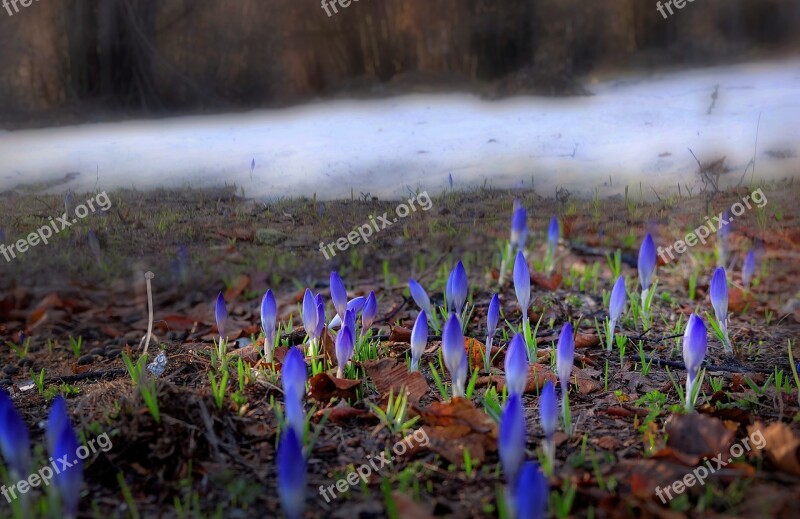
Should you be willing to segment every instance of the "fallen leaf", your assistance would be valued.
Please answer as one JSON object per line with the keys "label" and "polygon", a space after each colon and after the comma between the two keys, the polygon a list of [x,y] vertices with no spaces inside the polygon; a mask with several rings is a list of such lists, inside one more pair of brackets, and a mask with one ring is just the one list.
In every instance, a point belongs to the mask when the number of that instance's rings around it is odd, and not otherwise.
{"label": "fallen leaf", "polygon": [[556,290],[560,284],[562,280],[562,276],[560,274],[556,273],[549,277],[535,271],[531,269],[530,273],[531,281],[535,284],[544,288],[552,292]]}
{"label": "fallen leaf", "polygon": [[373,360],[362,363],[367,374],[373,382],[378,392],[382,397],[387,398],[390,392],[397,396],[403,390],[408,396],[408,404],[417,405],[422,397],[426,394],[429,388],[424,376],[419,372],[411,372],[404,362],[399,362],[390,358],[384,358],[379,360]]}
{"label": "fallen leaf", "polygon": [[404,519],[433,519],[432,511],[426,506],[413,500],[413,499],[404,493],[394,492],[392,494],[397,511],[398,517]]}
{"label": "fallen leaf", "polygon": [[160,329],[163,331],[192,331],[197,324],[195,320],[183,315],[174,314],[170,314],[158,320],[155,324],[156,328]]}
{"label": "fallen leaf", "polygon": [[327,373],[320,373],[309,379],[309,397],[321,402],[326,402],[335,396],[345,400],[357,398],[356,389],[361,384],[360,380],[339,379],[331,376]]}
{"label": "fallen leaf", "polygon": [[751,440],[750,443],[756,447],[761,444],[767,456],[774,465],[784,472],[800,476],[800,438],[785,424],[781,422],[773,423],[765,428],[762,423],[758,422],[755,425],[748,427],[748,433]]}
{"label": "fallen leaf", "polygon": [[496,450],[497,442],[497,424],[485,413],[473,405],[471,401],[463,398],[455,398],[448,403],[436,402],[427,408],[421,409],[415,406],[414,409],[420,414],[422,422],[426,424],[423,428],[429,440],[427,448],[437,453],[448,461],[460,467],[464,462],[464,452],[469,451],[472,462],[479,464],[484,461],[486,452]]}
{"label": "fallen leaf", "polygon": [[329,422],[340,422],[355,419],[372,417],[376,420],[378,419],[366,409],[357,409],[350,406],[335,407],[326,409],[321,409],[314,414],[314,417],[317,421],[326,415]]}
{"label": "fallen leaf", "polygon": [[578,333],[575,338],[575,348],[580,349],[594,347],[600,345],[600,338],[596,335],[592,334],[588,334]]}
{"label": "fallen leaf", "polygon": [[392,330],[388,339],[389,342],[397,342],[410,343],[412,330],[395,325]]}
{"label": "fallen leaf", "polygon": [[246,275],[242,274],[236,279],[235,283],[230,286],[224,293],[224,297],[226,301],[230,302],[236,299],[247,287],[250,283],[250,277]]}
{"label": "fallen leaf", "polygon": [[668,436],[667,447],[674,451],[685,456],[677,456],[683,461],[695,460],[690,464],[695,464],[704,457],[712,458],[720,453],[727,452],[735,437],[735,433],[727,429],[719,419],[696,413],[682,415],[673,415],[668,418],[665,425],[665,431]]}

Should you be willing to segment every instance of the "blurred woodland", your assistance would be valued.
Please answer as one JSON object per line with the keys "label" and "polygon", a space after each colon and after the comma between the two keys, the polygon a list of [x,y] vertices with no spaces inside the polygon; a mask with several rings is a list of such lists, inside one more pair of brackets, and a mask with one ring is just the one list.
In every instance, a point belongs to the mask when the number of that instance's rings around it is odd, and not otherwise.
{"label": "blurred woodland", "polygon": [[0,12],[0,109],[2,117],[33,118],[73,106],[78,120],[92,108],[124,110],[130,114],[209,110],[217,111],[291,104],[319,96],[344,95],[362,97],[420,91],[476,89],[487,98],[517,94],[573,95],[583,93],[575,78],[583,74],[655,67],[698,65],[731,62],[790,51],[800,43],[800,3],[795,0],[697,0],[665,21],[657,11],[653,0],[405,0],[401,1],[363,0],[329,18],[317,0],[69,0],[36,2],[12,16]]}

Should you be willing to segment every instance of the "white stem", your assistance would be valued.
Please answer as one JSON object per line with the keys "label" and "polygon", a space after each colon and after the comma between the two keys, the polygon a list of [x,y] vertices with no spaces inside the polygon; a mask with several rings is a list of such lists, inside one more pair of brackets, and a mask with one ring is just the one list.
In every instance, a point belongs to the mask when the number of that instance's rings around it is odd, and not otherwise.
{"label": "white stem", "polygon": [[612,351],[614,340],[615,329],[616,325],[616,321],[610,320],[608,324],[607,333],[607,351]]}
{"label": "white stem", "polygon": [[149,271],[145,273],[148,298],[148,309],[149,313],[148,318],[148,328],[143,352],[143,356],[147,354],[148,349],[152,333],[153,321],[153,304],[151,284],[151,280],[155,277],[153,272]]}

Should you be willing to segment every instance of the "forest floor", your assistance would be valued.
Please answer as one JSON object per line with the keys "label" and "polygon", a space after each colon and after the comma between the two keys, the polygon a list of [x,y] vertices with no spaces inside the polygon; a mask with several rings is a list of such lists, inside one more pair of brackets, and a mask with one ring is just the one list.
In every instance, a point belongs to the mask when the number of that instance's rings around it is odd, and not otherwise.
{"label": "forest floor", "polygon": [[[277,360],[304,338],[298,304],[306,286],[324,295],[330,320],[329,273],[338,270],[347,285],[349,298],[375,291],[380,306],[371,341],[354,359],[356,382],[346,383],[322,373],[312,379],[305,409],[311,416],[306,517],[498,517],[503,478],[498,459],[496,413],[503,396],[503,351],[521,318],[510,279],[499,287],[498,265],[509,234],[513,200],[517,197],[529,210],[528,254],[534,286],[530,316],[539,351],[525,399],[529,459],[540,459],[542,436],[538,408],[538,384],[553,378],[551,351],[565,321],[578,325],[571,405],[574,434],[557,433],[556,464],[550,477],[550,517],[793,517],[800,480],[800,381],[790,368],[789,349],[799,361],[800,183],[782,182],[715,192],[684,192],[648,202],[638,195],[613,199],[544,198],[532,191],[483,190],[447,191],[426,201],[412,193],[417,209],[393,222],[399,202],[366,198],[327,202],[299,198],[262,203],[236,197],[237,190],[116,191],[109,194],[110,209],[93,213],[1,266],[0,291],[0,385],[8,390],[29,428],[37,463],[45,464],[43,423],[54,395],[65,394],[72,423],[86,440],[107,433],[113,445],[87,457],[80,517],[278,517],[275,450],[282,399],[279,365],[266,366],[254,348],[260,336],[259,304],[267,287],[277,295],[282,335]],[[730,329],[735,352],[728,355],[712,332],[696,414],[684,414],[672,375],[680,388],[685,376],[680,340],[689,313],[714,314],[707,296],[710,277],[716,265],[716,236],[658,267],[651,326],[646,328],[628,311],[618,327],[624,350],[605,351],[601,327],[606,314],[604,302],[619,267],[632,293],[638,292],[637,250],[646,231],[661,245],[670,244],[760,188],[766,203],[748,209],[730,226]],[[432,332],[419,377],[407,374],[408,335],[418,311],[408,292],[408,278],[417,279],[440,306],[448,272],[462,259],[469,275],[472,312],[467,325],[468,343],[479,350],[486,336],[486,310],[492,293],[499,292],[503,319],[494,341],[499,351],[489,372],[473,353],[474,390],[467,401],[444,403],[432,366],[448,390],[450,377],[440,363],[440,338]],[[138,357],[149,324],[144,272],[153,271],[154,338],[149,350],[164,349],[169,363],[157,383],[159,422],[149,411],[123,365],[122,354]],[[3,194],[2,243],[12,244],[64,213],[63,197],[17,192]],[[209,378],[215,337],[214,300],[221,290],[228,305],[229,383],[221,401],[215,400]],[[407,390],[409,416],[418,420],[401,433],[382,423],[370,404],[386,407],[388,391]],[[665,504],[656,494],[717,455],[737,458]],[[344,237],[387,211],[390,225],[327,259],[319,247]],[[562,221],[562,235],[553,276],[540,272],[550,215]],[[395,448],[391,462],[333,496],[319,492]],[[752,291],[741,288],[741,264],[749,249],[757,249],[758,265]],[[70,210],[96,194],[72,195]],[[333,364],[327,339],[322,362],[327,369]],[[734,448],[749,437],[751,448],[737,456]],[[10,517],[9,505],[0,498],[0,516]],[[45,508],[39,489],[28,496]],[[610,257],[621,250],[619,266]]]}

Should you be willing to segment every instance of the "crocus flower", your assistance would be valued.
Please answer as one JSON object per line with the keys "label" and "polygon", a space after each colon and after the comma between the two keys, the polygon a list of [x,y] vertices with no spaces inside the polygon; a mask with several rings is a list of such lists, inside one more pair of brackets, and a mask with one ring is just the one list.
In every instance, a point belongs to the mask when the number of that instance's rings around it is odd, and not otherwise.
{"label": "crocus flower", "polygon": [[518,475],[525,458],[526,436],[526,426],[523,406],[520,395],[516,394],[509,396],[501,417],[498,436],[498,450],[501,463],[508,487],[512,492],[516,488]]}
{"label": "crocus flower", "polygon": [[530,274],[526,259],[521,251],[518,251],[513,270],[513,278],[516,295],[522,315],[523,323],[528,322],[528,309],[530,305],[531,295],[531,283]]}
{"label": "crocus flower", "polygon": [[756,258],[753,249],[747,254],[743,264],[742,271],[742,283],[745,288],[749,289],[752,279],[755,273],[756,267]]}
{"label": "crocus flower", "polygon": [[80,446],[77,436],[70,423],[68,417],[64,416],[62,418],[53,420],[54,425],[61,428],[54,434],[55,438],[50,455],[54,460],[63,459],[74,460],[71,467],[66,468],[55,475],[53,481],[58,491],[62,501],[62,516],[70,518],[76,517],[80,498],[80,490],[83,474],[82,459],[76,457],[76,452]]}
{"label": "crocus flower", "polygon": [[346,323],[345,325],[337,335],[335,343],[335,350],[338,364],[337,369],[337,378],[344,378],[344,367],[349,361],[353,353],[354,348],[353,335]]}
{"label": "crocus flower", "polygon": [[724,267],[718,267],[713,274],[710,286],[710,299],[715,312],[716,319],[719,325],[723,335],[723,342],[725,350],[729,352],[732,350],[728,333],[727,323],[728,301],[728,290],[726,273]]}
{"label": "crocus flower", "polygon": [[539,402],[540,412],[540,420],[545,437],[544,448],[545,454],[549,462],[549,466],[552,470],[554,463],[555,445],[554,447],[553,436],[556,430],[558,423],[558,403],[556,398],[555,387],[552,381],[547,380],[541,393]]}
{"label": "crocus flower", "polygon": [[304,395],[307,378],[307,366],[302,352],[296,348],[289,348],[289,349],[284,359],[281,372],[283,389],[285,395],[291,393],[298,396]]}
{"label": "crocus flower", "polygon": [[558,220],[554,215],[551,219],[548,229],[548,233],[547,238],[548,243],[547,246],[548,256],[551,260],[555,252],[560,236],[560,228]]}
{"label": "crocus flower", "polygon": [[220,292],[216,300],[215,309],[215,315],[217,327],[220,337],[220,341],[225,340],[225,329],[226,323],[228,316],[226,305],[222,292]]}
{"label": "crocus flower", "polygon": [[652,236],[648,233],[645,237],[640,247],[638,259],[638,268],[640,281],[643,293],[650,288],[656,267],[657,258],[655,245]]}
{"label": "crocus flower", "polygon": [[290,429],[294,430],[298,437],[302,438],[305,430],[305,412],[304,410],[301,396],[296,394],[293,389],[284,395],[284,399],[285,417],[286,423]]}
{"label": "crocus flower", "polygon": [[277,303],[271,290],[267,290],[262,300],[260,313],[261,317],[262,328],[265,337],[264,348],[265,356],[268,362],[272,362],[274,345],[276,332],[277,312]]}
{"label": "crocus flower", "polygon": [[518,481],[518,489],[514,506],[516,519],[545,519],[547,512],[549,485],[546,478],[535,461],[529,461],[524,464],[520,470]]}
{"label": "crocus flower", "polygon": [[292,428],[287,428],[281,435],[277,452],[277,460],[278,490],[283,510],[288,519],[298,519],[302,517],[305,505],[305,495],[307,482],[306,461],[303,454],[302,445],[298,435]]}
{"label": "crocus flower", "polygon": [[[360,296],[348,301],[345,312],[352,310],[357,314],[362,311],[364,307],[366,302],[366,297]],[[328,326],[329,329],[338,329],[341,325],[341,319],[337,313],[332,319]]]}
{"label": "crocus flower", "polygon": [[306,288],[303,299],[302,308],[302,318],[305,331],[312,342],[315,341],[318,318],[318,311],[316,299],[314,295],[310,289]]}
{"label": "crocus flower", "polygon": [[412,298],[420,309],[430,316],[432,313],[432,309],[430,300],[428,295],[421,285],[413,279],[409,279],[409,290]]}
{"label": "crocus flower", "polygon": [[315,335],[318,339],[322,337],[325,325],[325,318],[326,320],[325,311],[325,307],[321,295],[317,294],[317,315],[318,313],[317,322],[317,326],[315,331]]}
{"label": "crocus flower", "polygon": [[468,293],[468,278],[463,263],[459,261],[450,274],[447,284],[446,296],[448,305],[448,310],[460,315],[466,301]]}
{"label": "crocus flower", "polygon": [[707,331],[703,319],[693,313],[689,319],[686,326],[683,338],[683,358],[687,371],[686,394],[686,406],[688,411],[693,409],[692,393],[694,382],[700,367],[705,357],[707,349]]}
{"label": "crocus flower", "polygon": [[9,395],[5,389],[0,388],[0,451],[11,470],[19,477],[25,477],[28,473],[30,465],[30,449],[29,432],[23,420],[17,411]]}
{"label": "crocus flower", "polygon": [[362,336],[368,332],[375,320],[377,313],[377,301],[373,290],[372,292],[367,296],[362,313],[362,328],[361,332]]}
{"label": "crocus flower", "polygon": [[443,355],[445,364],[450,374],[453,388],[453,397],[465,397],[465,387],[468,368],[464,339],[461,328],[461,324],[456,314],[451,314],[444,326],[442,338],[443,346]]}
{"label": "crocus flower", "polygon": [[485,347],[485,366],[488,371],[491,363],[491,354],[493,339],[496,332],[497,326],[499,319],[500,309],[499,298],[497,294],[494,294],[489,304],[487,315],[487,337]]}
{"label": "crocus flower", "polygon": [[330,290],[333,303],[337,313],[342,320],[347,308],[347,292],[342,280],[337,272],[332,272],[330,276]]}
{"label": "crocus flower", "polygon": [[623,313],[626,301],[626,292],[624,276],[620,275],[613,286],[609,301],[609,322],[607,342],[607,350],[611,351],[614,340],[614,335],[617,321]]}
{"label": "crocus flower", "polygon": [[562,411],[564,418],[566,433],[571,435],[571,429],[568,408],[568,384],[574,361],[574,343],[572,326],[567,322],[563,328],[560,335],[557,347],[557,370],[562,392]]}
{"label": "crocus flower", "polygon": [[48,416],[48,420],[46,426],[46,439],[48,452],[52,452],[55,448],[61,429],[68,420],[67,410],[65,400],[60,394],[53,402]]}
{"label": "crocus flower", "polygon": [[419,362],[427,344],[428,340],[428,328],[427,317],[425,311],[421,311],[418,315],[412,330],[411,339],[411,351],[412,357],[410,371],[418,371],[419,367]]}
{"label": "crocus flower", "polygon": [[527,212],[525,208],[520,205],[515,207],[512,218],[512,222],[510,244],[512,246],[516,245],[519,252],[524,250],[528,232],[527,217]]}
{"label": "crocus flower", "polygon": [[528,364],[527,349],[523,338],[517,333],[512,339],[505,357],[505,370],[506,384],[509,395],[522,395],[526,387],[528,378]]}
{"label": "crocus flower", "polygon": [[353,339],[354,343],[358,336],[357,331],[356,311],[353,309],[348,309],[345,315],[345,324],[344,328],[349,329],[351,337]]}

